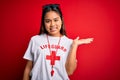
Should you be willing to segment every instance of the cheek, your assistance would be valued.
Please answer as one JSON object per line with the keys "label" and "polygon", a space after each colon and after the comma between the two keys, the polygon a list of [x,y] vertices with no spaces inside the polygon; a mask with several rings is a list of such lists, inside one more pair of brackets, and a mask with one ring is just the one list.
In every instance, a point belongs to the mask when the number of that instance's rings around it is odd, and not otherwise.
{"label": "cheek", "polygon": [[45,28],[48,32],[49,29],[50,28],[46,26]]}
{"label": "cheek", "polygon": [[45,25],[45,28],[48,32],[49,28],[49,27]]}
{"label": "cheek", "polygon": [[62,22],[60,21],[57,23],[59,26],[60,28],[62,26]]}
{"label": "cheek", "polygon": [[62,22],[60,25],[60,30],[62,26]]}
{"label": "cheek", "polygon": [[49,28],[50,25],[49,24],[45,24],[45,27],[46,29]]}

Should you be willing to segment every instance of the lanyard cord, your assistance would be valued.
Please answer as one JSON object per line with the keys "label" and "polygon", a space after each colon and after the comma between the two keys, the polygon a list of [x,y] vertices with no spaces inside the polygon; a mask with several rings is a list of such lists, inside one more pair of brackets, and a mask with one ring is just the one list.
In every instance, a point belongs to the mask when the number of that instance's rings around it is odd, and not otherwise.
{"label": "lanyard cord", "polygon": [[[47,34],[47,39],[49,51],[51,54],[50,44],[49,39]],[[57,46],[59,46],[61,40],[61,36],[60,36]],[[57,48],[55,52],[56,52],[57,55],[58,48]]]}
{"label": "lanyard cord", "polygon": [[[51,56],[52,52],[50,48],[52,47],[50,47],[50,43],[49,40],[48,35],[46,35],[47,37],[48,46],[50,54]],[[60,36],[56,49],[54,56],[55,55],[56,55],[58,50],[58,46],[59,46],[61,40],[61,36]],[[51,72],[51,76],[53,76],[54,72],[53,68],[54,64],[51,64],[51,68],[52,68]],[[54,60],[53,56],[52,59]]]}

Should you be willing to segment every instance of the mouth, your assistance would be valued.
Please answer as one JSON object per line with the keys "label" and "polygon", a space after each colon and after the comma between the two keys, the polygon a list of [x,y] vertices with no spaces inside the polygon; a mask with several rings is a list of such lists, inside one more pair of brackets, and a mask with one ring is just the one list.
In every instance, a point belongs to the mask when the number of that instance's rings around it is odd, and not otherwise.
{"label": "mouth", "polygon": [[50,30],[52,32],[56,31],[58,29],[55,27],[51,27]]}

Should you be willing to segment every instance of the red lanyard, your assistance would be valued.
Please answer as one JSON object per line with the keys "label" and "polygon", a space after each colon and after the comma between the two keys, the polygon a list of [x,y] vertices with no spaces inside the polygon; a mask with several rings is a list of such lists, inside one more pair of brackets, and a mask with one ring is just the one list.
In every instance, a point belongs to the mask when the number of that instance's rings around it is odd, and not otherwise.
{"label": "red lanyard", "polygon": [[[46,59],[51,60],[51,68],[52,68],[51,72],[51,76],[53,76],[54,72],[53,67],[55,64],[55,60],[60,60],[60,56],[56,56],[58,49],[57,47],[56,50],[57,51],[51,51],[50,47],[51,49],[49,39],[47,34],[47,40],[49,47],[48,46],[50,54],[51,55],[46,55]],[[58,42],[58,45],[56,46],[59,46],[61,39],[61,35]]]}
{"label": "red lanyard", "polygon": [[[49,49],[50,54],[51,52],[49,39],[47,34],[46,37],[47,35],[47,40],[49,47],[48,46]],[[61,36],[60,36],[57,46],[59,46],[61,40]],[[57,48],[55,52],[57,53],[58,49]]]}

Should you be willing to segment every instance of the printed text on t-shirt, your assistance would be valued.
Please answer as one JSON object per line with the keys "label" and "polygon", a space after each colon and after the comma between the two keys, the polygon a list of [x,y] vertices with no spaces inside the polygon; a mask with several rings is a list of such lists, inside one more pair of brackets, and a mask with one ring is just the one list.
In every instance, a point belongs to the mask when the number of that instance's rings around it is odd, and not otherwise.
{"label": "printed text on t-shirt", "polygon": [[46,45],[41,45],[40,48],[43,49],[49,48],[54,49],[60,49],[64,51],[65,52],[68,50],[63,46],[57,45],[51,44],[53,45],[44,44]]}

